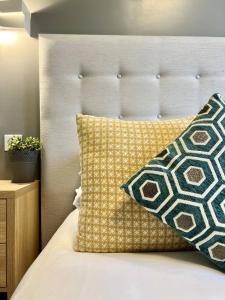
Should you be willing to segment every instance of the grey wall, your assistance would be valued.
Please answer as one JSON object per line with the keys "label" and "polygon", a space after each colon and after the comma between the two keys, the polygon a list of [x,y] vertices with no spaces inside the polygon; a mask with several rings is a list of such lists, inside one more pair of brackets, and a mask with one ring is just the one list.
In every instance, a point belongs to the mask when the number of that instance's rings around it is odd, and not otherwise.
{"label": "grey wall", "polygon": [[[22,3],[26,18],[25,22],[27,30],[35,37],[39,33],[64,33],[87,34],[127,34],[150,35],[177,35],[200,36],[225,36],[225,0],[219,0],[97,0],[23,0]],[[7,46],[0,43],[0,169],[0,179],[10,178],[10,168],[5,154],[3,150],[3,135],[7,133],[22,133],[26,135],[39,135],[38,63],[38,40],[29,37],[25,31],[21,30],[17,32],[17,40],[12,44]],[[7,12],[20,10],[21,0],[0,1],[0,11]],[[8,22],[0,18],[2,22]]]}
{"label": "grey wall", "polygon": [[0,179],[9,179],[11,174],[7,156],[3,149],[3,134],[11,134],[20,133],[28,135],[39,135],[39,113],[38,80],[38,42],[36,39],[30,38],[26,32],[22,30],[14,30],[15,36],[15,41],[10,44],[5,44],[0,42],[0,113]]}
{"label": "grey wall", "polygon": [[30,31],[34,36],[36,32],[47,33],[78,33],[101,34],[126,34],[149,35],[176,35],[219,36],[225,35],[225,20],[224,16],[225,10],[225,0],[37,0],[23,0],[31,13]]}

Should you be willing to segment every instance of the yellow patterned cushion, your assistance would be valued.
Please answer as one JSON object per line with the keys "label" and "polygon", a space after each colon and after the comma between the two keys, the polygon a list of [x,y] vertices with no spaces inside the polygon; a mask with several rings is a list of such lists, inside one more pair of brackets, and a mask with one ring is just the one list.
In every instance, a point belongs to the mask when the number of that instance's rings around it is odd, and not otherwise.
{"label": "yellow patterned cushion", "polygon": [[82,197],[79,218],[78,232],[75,245],[75,251],[100,252],[120,252],[177,250],[186,249],[190,247],[183,238],[179,237],[175,232],[166,225],[163,224],[146,211],[127,195],[120,190],[120,186],[145,163],[150,160],[176,138],[187,126],[191,122],[192,117],[185,118],[177,120],[155,121],[128,121],[83,115],[79,114],[77,118],[78,133],[81,151],[81,163]]}

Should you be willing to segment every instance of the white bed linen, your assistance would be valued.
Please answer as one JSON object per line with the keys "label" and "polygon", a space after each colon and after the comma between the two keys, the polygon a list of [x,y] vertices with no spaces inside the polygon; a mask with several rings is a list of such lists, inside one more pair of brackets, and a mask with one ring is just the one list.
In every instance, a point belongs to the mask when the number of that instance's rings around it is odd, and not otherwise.
{"label": "white bed linen", "polygon": [[99,254],[73,252],[73,245],[78,215],[77,209],[69,215],[45,248],[27,272],[16,290],[12,298],[14,300],[71,300],[142,300],[146,299],[159,300],[202,300],[214,300],[225,299],[225,274],[216,268],[197,252],[149,253]]}

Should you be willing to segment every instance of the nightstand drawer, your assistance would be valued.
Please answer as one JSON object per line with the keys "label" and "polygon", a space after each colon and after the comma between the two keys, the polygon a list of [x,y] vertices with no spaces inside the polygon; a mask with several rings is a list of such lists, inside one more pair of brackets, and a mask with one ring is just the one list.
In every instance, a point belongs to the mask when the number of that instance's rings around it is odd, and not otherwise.
{"label": "nightstand drawer", "polygon": [[39,185],[38,181],[30,183],[18,184],[5,180],[6,181],[0,180],[0,299],[2,299],[2,293],[7,293],[7,299],[9,299],[28,268],[39,254]]}
{"label": "nightstand drawer", "polygon": [[5,286],[6,288],[6,273],[7,275],[6,268],[6,244],[0,244],[0,267],[1,265],[0,270],[0,287],[4,288]]}
{"label": "nightstand drawer", "polygon": [[0,243],[6,243],[6,200],[4,199],[0,199]]}

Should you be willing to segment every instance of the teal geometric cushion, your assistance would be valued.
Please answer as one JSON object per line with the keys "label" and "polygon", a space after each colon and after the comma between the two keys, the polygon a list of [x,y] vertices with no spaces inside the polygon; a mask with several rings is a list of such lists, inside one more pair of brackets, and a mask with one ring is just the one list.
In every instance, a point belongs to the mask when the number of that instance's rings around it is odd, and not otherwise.
{"label": "teal geometric cushion", "polygon": [[211,97],[209,101],[199,113],[184,132],[171,144],[140,170],[121,187],[127,193],[148,211],[173,228],[200,251],[220,267],[225,269],[225,104],[218,93]]}

